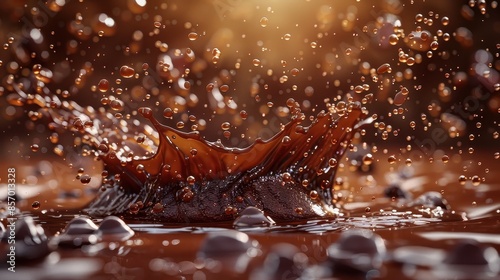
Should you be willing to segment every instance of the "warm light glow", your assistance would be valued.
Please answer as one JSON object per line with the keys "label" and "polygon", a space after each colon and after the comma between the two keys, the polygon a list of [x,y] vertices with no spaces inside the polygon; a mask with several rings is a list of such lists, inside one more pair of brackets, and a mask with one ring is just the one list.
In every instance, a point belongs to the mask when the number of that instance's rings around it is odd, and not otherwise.
{"label": "warm light glow", "polygon": [[147,3],[147,1],[145,0],[135,0],[136,4],[142,7],[144,7]]}

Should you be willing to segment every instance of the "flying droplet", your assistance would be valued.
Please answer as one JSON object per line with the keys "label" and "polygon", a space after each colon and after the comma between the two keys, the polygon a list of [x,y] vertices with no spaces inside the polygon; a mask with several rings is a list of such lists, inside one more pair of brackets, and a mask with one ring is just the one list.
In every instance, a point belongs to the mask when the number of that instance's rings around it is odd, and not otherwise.
{"label": "flying droplet", "polygon": [[393,103],[395,104],[393,105],[399,106],[403,105],[405,103],[406,99],[406,95],[404,95],[401,91],[399,92],[395,95]]}
{"label": "flying droplet", "polygon": [[120,75],[124,78],[130,78],[134,76],[135,72],[136,71],[132,68],[128,66],[125,65],[120,68]]}
{"label": "flying droplet", "polygon": [[89,184],[91,180],[91,176],[87,174],[85,174],[81,176],[80,179],[81,183],[85,185]]}
{"label": "flying droplet", "polygon": [[188,176],[187,179],[188,184],[192,186],[192,184],[193,186],[196,180],[194,176]]}
{"label": "flying droplet", "polygon": [[31,145],[31,149],[33,152],[37,152],[39,149],[39,145],[37,144],[33,144]]}
{"label": "flying droplet", "polygon": [[461,185],[465,185],[465,184],[467,180],[466,176],[462,175],[460,175],[458,179],[458,180],[460,184]]}
{"label": "flying droplet", "polygon": [[266,27],[268,23],[268,18],[266,17],[262,17],[260,20],[260,24],[262,27]]}
{"label": "flying droplet", "polygon": [[391,164],[397,163],[395,162],[397,161],[396,156],[392,155],[390,157],[389,155],[388,162]]}
{"label": "flying droplet", "polygon": [[199,35],[195,32],[192,32],[188,34],[188,38],[190,41],[194,41],[197,40],[198,36]]}
{"label": "flying droplet", "polygon": [[225,122],[221,124],[222,131],[223,130],[229,130],[231,126],[229,122]]}
{"label": "flying droplet", "polygon": [[390,73],[392,69],[391,68],[390,64],[389,63],[385,63],[383,64],[377,68],[377,72],[378,74],[382,74],[388,72]]}
{"label": "flying droplet", "polygon": [[449,161],[449,156],[447,155],[443,155],[442,158],[443,163],[448,163]]}
{"label": "flying droplet", "polygon": [[392,33],[389,37],[389,43],[392,45],[396,45],[398,43],[399,39],[397,35],[393,34]]}
{"label": "flying droplet", "polygon": [[107,92],[109,89],[109,81],[106,79],[101,79],[98,84],[98,88],[100,92]]}
{"label": "flying droplet", "polygon": [[32,209],[37,210],[39,209],[41,205],[39,201],[34,201],[32,204]]}
{"label": "flying droplet", "polygon": [[119,111],[123,110],[124,104],[121,100],[119,100],[115,99],[110,102],[110,107],[115,111]]}
{"label": "flying droplet", "polygon": [[475,186],[479,186],[481,182],[481,178],[479,176],[475,175],[473,176],[472,176],[471,180],[473,185]]}
{"label": "flying droplet", "polygon": [[373,155],[369,153],[363,156],[363,164],[367,165],[371,165],[372,164],[374,159],[373,160]]}

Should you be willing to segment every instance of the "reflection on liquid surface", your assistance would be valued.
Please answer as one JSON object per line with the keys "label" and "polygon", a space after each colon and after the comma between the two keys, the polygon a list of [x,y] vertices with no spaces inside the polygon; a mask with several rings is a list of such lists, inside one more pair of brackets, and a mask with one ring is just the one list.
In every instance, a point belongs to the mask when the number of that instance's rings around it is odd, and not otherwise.
{"label": "reflection on liquid surface", "polygon": [[3,45],[0,56],[0,127],[2,132],[0,174],[0,279],[165,279],[338,279],[499,279],[500,178],[496,173],[500,156],[498,149],[500,101],[499,19],[497,1],[306,1],[294,3],[267,1],[111,1],[6,2],[1,12],[0,35]]}

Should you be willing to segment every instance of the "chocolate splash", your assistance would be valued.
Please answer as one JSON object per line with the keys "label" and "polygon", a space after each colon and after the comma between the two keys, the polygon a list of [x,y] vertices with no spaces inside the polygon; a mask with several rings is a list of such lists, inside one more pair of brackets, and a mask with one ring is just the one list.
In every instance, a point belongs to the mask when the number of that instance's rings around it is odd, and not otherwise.
{"label": "chocolate splash", "polygon": [[150,108],[142,108],[138,111],[151,122],[159,135],[155,141],[157,149],[153,156],[133,160],[124,164],[114,152],[102,156],[107,171],[111,174],[120,174],[119,183],[111,184],[107,190],[100,194],[87,210],[90,214],[97,215],[122,214],[174,222],[228,220],[233,219],[233,215],[250,206],[258,207],[274,218],[280,220],[288,220],[318,216],[333,215],[331,186],[335,175],[336,163],[343,154],[355,132],[361,125],[368,122],[359,103],[350,103],[341,110],[331,109],[329,113],[321,112],[309,127],[304,127],[300,124],[304,118],[299,110],[288,124],[284,125],[281,131],[267,141],[258,140],[247,148],[228,148],[219,143],[204,141],[198,132],[185,133],[159,123],[154,117]]}
{"label": "chocolate splash", "polygon": [[[194,222],[231,220],[244,209],[250,206],[258,207],[276,220],[293,220],[311,217],[333,215],[332,190],[337,163],[345,152],[355,132],[362,125],[372,121],[366,118],[366,110],[357,102],[340,101],[333,105],[329,104],[327,112],[321,111],[308,127],[301,125],[306,118],[296,103],[290,106],[294,115],[289,123],[282,126],[282,130],[269,140],[257,140],[247,148],[228,148],[217,142],[207,142],[197,131],[186,133],[161,124],[153,116],[153,110],[145,106],[137,111],[151,123],[153,128],[138,120],[128,120],[119,119],[104,110],[81,106],[74,101],[60,101],[57,96],[49,93],[39,95],[34,88],[13,83],[12,88],[14,92],[10,99],[11,105],[24,106],[32,104],[40,107],[39,112],[51,120],[49,127],[54,131],[62,130],[76,132],[82,135],[83,142],[94,148],[93,154],[105,163],[104,189],[86,211],[92,215],[128,215],[139,218],[156,219],[171,222]],[[147,141],[138,143],[135,138],[139,132],[147,136]],[[41,80],[36,74],[32,79]]]}

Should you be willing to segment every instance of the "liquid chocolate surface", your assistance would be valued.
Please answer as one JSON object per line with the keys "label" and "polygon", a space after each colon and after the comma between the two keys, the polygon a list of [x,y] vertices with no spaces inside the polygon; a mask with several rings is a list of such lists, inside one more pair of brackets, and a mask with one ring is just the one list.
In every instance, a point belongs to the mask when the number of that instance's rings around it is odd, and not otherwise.
{"label": "liquid chocolate surface", "polygon": [[65,1],[25,1],[5,1],[0,10],[0,155],[0,279],[413,279],[500,279],[500,223],[499,131],[500,97],[500,15],[497,0],[413,1],[406,0],[269,2],[265,1],[159,1],[155,0]]}

